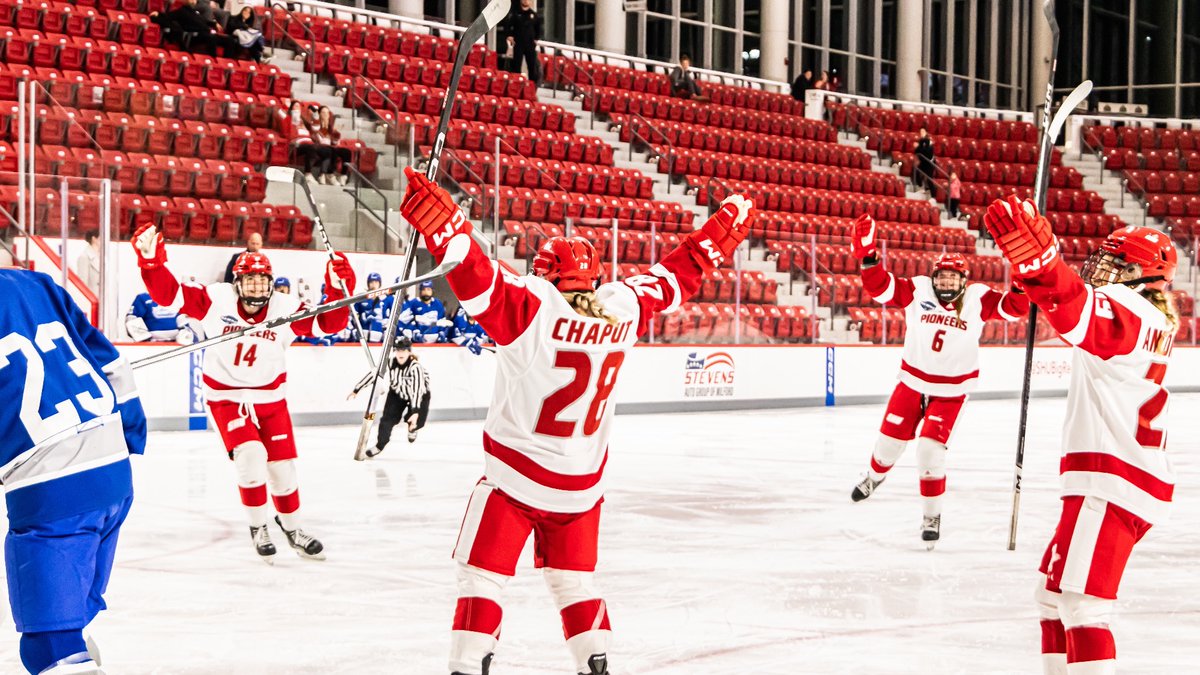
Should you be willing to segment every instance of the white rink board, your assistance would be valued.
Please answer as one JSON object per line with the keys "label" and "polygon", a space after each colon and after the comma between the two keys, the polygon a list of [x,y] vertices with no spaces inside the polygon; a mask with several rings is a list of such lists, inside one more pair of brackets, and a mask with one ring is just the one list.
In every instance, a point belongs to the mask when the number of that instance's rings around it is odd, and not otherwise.
{"label": "white rink board", "polygon": [[[891,393],[899,367],[901,347],[842,346],[768,346],[659,345],[635,347],[624,364],[615,396],[620,412],[650,412],[825,405],[826,399],[827,355],[833,351],[835,400],[844,404],[877,401]],[[320,347],[297,345],[288,350],[288,403],[299,424],[351,423],[362,415],[363,400],[346,401],[345,397],[368,369],[359,345]],[[492,394],[495,369],[493,354],[472,355],[468,350],[452,345],[417,345],[416,352],[431,373],[434,418],[479,418],[484,414]],[[185,429],[190,392],[187,356],[135,371],[144,406],[158,429]],[[1018,347],[986,347],[981,349],[981,374],[976,398],[1016,395],[1020,391],[1025,351]],[[1062,395],[1069,381],[1071,349],[1063,347],[1042,347],[1035,351],[1033,389],[1036,395]],[[723,363],[709,369],[714,379],[734,381],[720,396],[691,396],[685,383],[691,354],[712,363],[714,354],[728,354],[732,370]],[[1200,388],[1200,349],[1177,347],[1165,383],[1179,392]],[[171,346],[121,345],[121,349],[132,361]]]}

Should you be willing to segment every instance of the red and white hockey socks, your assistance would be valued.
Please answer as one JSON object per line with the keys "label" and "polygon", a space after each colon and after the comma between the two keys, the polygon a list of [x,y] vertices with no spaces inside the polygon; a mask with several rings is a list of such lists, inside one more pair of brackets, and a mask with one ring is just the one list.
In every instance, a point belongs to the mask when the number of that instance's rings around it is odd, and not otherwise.
{"label": "red and white hockey socks", "polygon": [[577,665],[577,672],[590,672],[588,661],[594,655],[607,654],[611,637],[611,630],[606,604],[598,595],[592,583],[593,573],[545,568],[544,575],[547,586],[560,611],[565,638]]}
{"label": "red and white hockey socks", "polygon": [[294,460],[288,460],[271,462],[267,464],[270,488],[273,502],[283,527],[287,530],[294,531],[300,528],[299,515],[300,501],[298,493],[298,483]]}
{"label": "red and white hockey socks", "polygon": [[917,451],[918,467],[920,479],[920,492],[923,498],[923,515],[927,517],[933,517],[941,514],[942,504],[942,496],[946,490],[945,460],[946,446],[935,440],[923,437],[918,440]]}
{"label": "red and white hockey socks", "polygon": [[883,480],[884,476],[898,460],[906,448],[907,442],[881,434],[878,439],[870,461],[870,466],[868,474],[871,479],[877,482]]}
{"label": "red and white hockey socks", "polygon": [[1037,596],[1041,619],[1043,664],[1045,675],[1116,675],[1116,657],[1115,642],[1108,626],[1114,601],[1073,592],[1055,593],[1040,587]]}
{"label": "red and white hockey socks", "polygon": [[232,451],[241,501],[246,510],[250,526],[266,526],[269,516],[267,505],[267,483],[268,477],[266,449],[260,442],[243,443]]}
{"label": "red and white hockey socks", "polygon": [[483,660],[494,651],[498,642],[502,617],[499,596],[509,577],[486,571],[476,567],[460,563],[456,566],[459,595],[453,620],[449,666],[450,671],[467,675],[480,675]]}

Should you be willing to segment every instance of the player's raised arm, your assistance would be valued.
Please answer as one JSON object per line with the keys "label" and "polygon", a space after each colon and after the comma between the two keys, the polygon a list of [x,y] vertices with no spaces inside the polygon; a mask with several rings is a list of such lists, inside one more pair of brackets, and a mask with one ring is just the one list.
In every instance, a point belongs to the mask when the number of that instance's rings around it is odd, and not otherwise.
{"label": "player's raised arm", "polygon": [[648,331],[655,313],[671,312],[695,295],[701,285],[704,272],[722,265],[749,233],[753,218],[753,201],[741,195],[731,195],[722,202],[720,208],[698,229],[689,234],[678,247],[644,273],[626,278],[619,285],[605,285],[597,295],[603,303],[607,295],[622,287],[632,290],[637,299],[640,312],[638,331],[639,336]]}
{"label": "player's raised arm", "polygon": [[446,276],[452,290],[468,313],[501,345],[510,344],[526,330],[540,305],[540,300],[528,290],[522,280],[502,269],[498,263],[489,258],[471,238],[472,226],[446,191],[410,167],[405,169],[408,185],[400,212],[424,237],[426,245],[439,264],[448,257],[462,262]]}
{"label": "player's raised arm", "polygon": [[[315,317],[293,322],[290,327],[299,337],[321,337],[337,333],[345,329],[350,320],[350,306],[326,312]],[[343,299],[341,282],[345,281],[345,287],[353,293],[356,285],[356,276],[345,254],[335,250],[333,259],[327,262],[324,280],[327,303]]]}
{"label": "player's raised arm", "polygon": [[876,223],[869,214],[864,213],[857,218],[852,226],[851,239],[851,251],[855,258],[859,260],[864,288],[878,303],[906,308],[912,302],[914,287],[909,279],[897,277],[886,270],[879,257],[876,247]]}
{"label": "player's raised arm", "polygon": [[989,289],[981,299],[982,307],[982,316],[985,321],[1000,319],[1012,322],[1028,315],[1030,306],[1029,297],[1014,283],[1008,291],[998,291]]}
{"label": "player's raised arm", "polygon": [[143,280],[152,299],[163,307],[171,306],[182,294],[182,305],[178,312],[199,319],[204,319],[212,302],[202,284],[180,284],[166,266],[167,257],[164,239],[158,228],[151,223],[144,223],[134,232],[131,242],[134,248]]}
{"label": "player's raised arm", "polygon": [[1140,291],[1164,293],[1165,283],[1161,268],[1175,265],[1175,251],[1166,236],[1146,228],[1131,227],[1115,232],[1085,264],[1083,278],[1062,261],[1050,223],[1030,201],[1010,197],[992,202],[985,215],[985,225],[1008,261],[1012,264],[1013,273],[1032,301],[1045,311],[1051,324],[1067,342],[1103,358],[1130,353],[1137,345],[1143,322],[1137,303],[1127,301]]}

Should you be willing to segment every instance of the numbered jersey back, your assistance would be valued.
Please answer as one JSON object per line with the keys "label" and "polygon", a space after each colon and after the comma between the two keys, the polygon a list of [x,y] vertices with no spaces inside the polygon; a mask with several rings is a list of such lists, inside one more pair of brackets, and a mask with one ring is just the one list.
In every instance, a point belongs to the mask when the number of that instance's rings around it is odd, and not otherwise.
{"label": "numbered jersey back", "polygon": [[485,425],[488,478],[519,500],[537,508],[561,512],[580,512],[592,507],[603,493],[602,480],[610,430],[613,391],[628,349],[637,341],[641,310],[637,294],[630,285],[618,283],[604,284],[595,295],[612,320],[586,317],[577,313],[551,284],[539,278],[527,277],[521,279],[541,303],[529,326],[515,341],[498,349],[496,390]]}
{"label": "numbered jersey back", "polygon": [[[286,371],[285,351],[296,336],[287,326],[277,329],[252,331],[242,338],[206,348],[203,369],[206,399],[252,403],[261,403],[282,400],[285,395]],[[238,298],[232,285],[223,283],[207,286],[206,290],[212,303],[201,323],[207,337],[212,337],[252,325],[240,311]],[[275,292],[271,297],[264,314],[258,318],[257,323],[294,313],[302,304],[295,296]]]}

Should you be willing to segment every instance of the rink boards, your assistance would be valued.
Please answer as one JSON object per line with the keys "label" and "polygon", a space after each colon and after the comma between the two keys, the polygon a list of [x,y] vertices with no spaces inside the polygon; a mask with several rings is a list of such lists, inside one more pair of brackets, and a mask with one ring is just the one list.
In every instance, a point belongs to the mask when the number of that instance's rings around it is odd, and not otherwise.
{"label": "rink boards", "polygon": [[[644,345],[634,348],[624,363],[615,397],[620,413],[641,413],[816,406],[878,402],[891,393],[900,364],[901,348],[872,346]],[[298,344],[288,351],[288,402],[296,423],[304,425],[346,424],[361,421],[364,399],[346,400],[346,396],[368,369],[360,346],[311,347]],[[415,351],[431,374],[433,419],[477,419],[483,417],[492,395],[496,356],[487,352],[478,356],[454,345],[417,345]],[[203,428],[203,407],[199,373],[200,360],[184,356],[136,371],[136,379],[143,402],[154,429]],[[1025,349],[1018,347],[982,347],[980,377],[974,398],[1016,397],[1021,387]],[[1035,396],[1063,396],[1070,378],[1071,350],[1064,347],[1039,347],[1035,352],[1032,383]],[[1200,349],[1177,347],[1165,384],[1173,391],[1200,391]],[[172,346],[121,345],[119,349],[133,361]]]}

